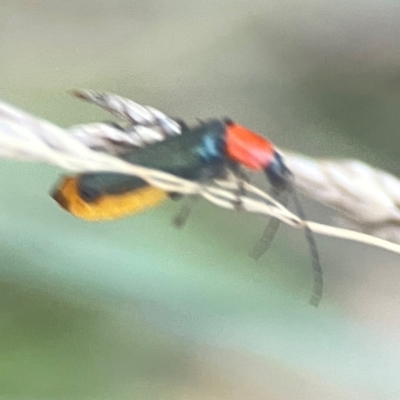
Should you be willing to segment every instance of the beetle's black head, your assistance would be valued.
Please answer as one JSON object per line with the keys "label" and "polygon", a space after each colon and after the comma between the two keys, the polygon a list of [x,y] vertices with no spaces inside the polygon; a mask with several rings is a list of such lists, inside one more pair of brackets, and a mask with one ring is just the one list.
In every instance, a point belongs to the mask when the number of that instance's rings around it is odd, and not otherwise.
{"label": "beetle's black head", "polygon": [[272,186],[279,188],[284,188],[288,186],[292,178],[292,174],[286,165],[281,154],[275,151],[273,161],[265,168],[265,172]]}

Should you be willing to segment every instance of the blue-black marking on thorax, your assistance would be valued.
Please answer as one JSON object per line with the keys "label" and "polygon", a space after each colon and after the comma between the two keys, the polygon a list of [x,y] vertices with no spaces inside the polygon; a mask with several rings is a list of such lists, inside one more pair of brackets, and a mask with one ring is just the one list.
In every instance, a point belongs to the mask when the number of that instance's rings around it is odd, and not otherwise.
{"label": "blue-black marking on thorax", "polygon": [[224,145],[224,141],[220,134],[211,133],[205,134],[200,143],[196,148],[196,152],[200,157],[204,163],[209,163],[215,161],[222,161],[225,156]]}

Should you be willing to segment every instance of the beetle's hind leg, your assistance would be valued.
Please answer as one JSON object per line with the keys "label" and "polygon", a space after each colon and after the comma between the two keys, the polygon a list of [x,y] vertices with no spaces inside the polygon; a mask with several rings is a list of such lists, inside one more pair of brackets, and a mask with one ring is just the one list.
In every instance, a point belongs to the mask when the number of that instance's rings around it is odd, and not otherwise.
{"label": "beetle's hind leg", "polygon": [[187,221],[189,216],[195,205],[199,201],[200,197],[201,196],[197,194],[190,196],[186,196],[187,198],[176,215],[175,215],[173,219],[173,223],[175,227],[180,229],[183,228]]}

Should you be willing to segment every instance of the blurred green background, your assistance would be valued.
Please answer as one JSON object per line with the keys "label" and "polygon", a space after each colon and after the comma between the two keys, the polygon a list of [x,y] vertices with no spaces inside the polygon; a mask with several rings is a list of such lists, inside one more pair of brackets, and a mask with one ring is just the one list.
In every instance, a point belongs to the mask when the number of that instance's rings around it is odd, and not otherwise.
{"label": "blurred green background", "polygon": [[[78,220],[57,207],[48,194],[61,172],[54,167],[1,160],[0,244],[0,398],[79,399],[391,399],[400,398],[400,258],[362,245],[318,237],[325,276],[325,294],[319,310],[308,305],[312,282],[308,249],[301,232],[283,227],[270,251],[257,264],[247,256],[267,222],[261,217],[222,210],[204,202],[195,209],[184,231],[174,229],[170,220],[180,207],[172,202],[148,213],[113,222],[93,224]],[[400,140],[397,134],[400,118],[400,5],[396,2],[262,0],[141,1],[44,1],[2,0],[0,6],[0,99],[63,126],[108,119],[107,113],[68,97],[67,89],[84,88],[113,92],[186,119],[228,116],[271,138],[279,146],[318,157],[356,157],[399,175]],[[332,223],[332,215],[321,206],[304,201],[310,219]]]}

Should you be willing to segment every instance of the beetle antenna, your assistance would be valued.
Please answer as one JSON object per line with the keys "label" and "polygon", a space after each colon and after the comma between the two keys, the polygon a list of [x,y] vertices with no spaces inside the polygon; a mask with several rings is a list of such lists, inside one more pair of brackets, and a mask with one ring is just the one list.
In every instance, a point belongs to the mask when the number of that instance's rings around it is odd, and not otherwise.
{"label": "beetle antenna", "polygon": [[[264,253],[269,249],[277,233],[278,229],[280,225],[280,220],[271,216],[267,225],[261,237],[250,252],[249,251],[249,256],[255,260],[259,260]],[[288,200],[288,192],[287,188],[272,187],[272,196],[280,203],[285,207],[286,207]]]}
{"label": "beetle antenna", "polygon": [[312,306],[318,307],[320,303],[322,297],[323,287],[323,275],[320,260],[319,254],[314,236],[311,230],[307,224],[305,214],[297,193],[296,189],[293,182],[291,182],[290,189],[297,213],[300,218],[304,223],[304,230],[305,236],[309,245],[312,261],[313,272],[314,278],[314,283],[312,295],[309,302]]}

